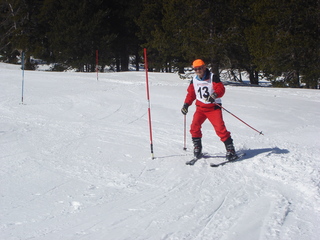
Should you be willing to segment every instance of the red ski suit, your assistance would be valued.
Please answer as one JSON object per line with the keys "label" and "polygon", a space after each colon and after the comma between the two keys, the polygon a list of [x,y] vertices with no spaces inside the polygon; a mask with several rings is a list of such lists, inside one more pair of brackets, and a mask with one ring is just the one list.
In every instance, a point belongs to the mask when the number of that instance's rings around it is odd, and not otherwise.
{"label": "red ski suit", "polygon": [[[209,119],[221,141],[224,142],[231,136],[230,132],[226,128],[223,120],[221,108],[216,104],[221,104],[221,98],[225,92],[225,88],[223,84],[217,76],[216,76],[207,69],[204,79],[199,79],[199,77],[194,77],[187,89],[187,94],[184,102],[190,106],[196,99],[196,111],[195,111],[190,129],[190,132],[193,138],[201,138],[202,134],[201,127],[205,120]],[[206,102],[206,98],[213,93],[215,93],[217,97],[215,100],[215,103]]]}

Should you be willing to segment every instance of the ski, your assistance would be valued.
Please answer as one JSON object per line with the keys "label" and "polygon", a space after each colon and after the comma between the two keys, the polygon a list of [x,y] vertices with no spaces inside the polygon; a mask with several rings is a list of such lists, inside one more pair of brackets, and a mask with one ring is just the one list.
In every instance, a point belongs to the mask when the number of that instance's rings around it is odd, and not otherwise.
{"label": "ski", "polygon": [[211,155],[207,153],[203,153],[199,158],[194,157],[194,158],[186,162],[186,166],[187,165],[193,166],[198,160],[203,159],[221,159],[219,158],[223,159],[223,161],[219,163],[210,163],[210,166],[213,167],[217,167],[225,165],[226,163],[239,161],[242,157],[243,158],[246,154],[242,152],[239,152],[237,153],[238,157],[237,159],[231,161],[225,160],[225,156]]}
{"label": "ski", "polygon": [[223,156],[212,156],[207,153],[202,153],[200,157],[197,158],[195,157],[192,159],[186,162],[186,165],[194,165],[197,161],[201,159],[214,158],[223,158]]}
{"label": "ski", "polygon": [[235,159],[230,161],[226,160],[222,162],[218,163],[210,163],[210,166],[213,167],[217,167],[222,166],[228,163],[236,162],[238,161],[246,155],[245,153],[241,153],[237,154],[238,156],[239,157]]}
{"label": "ski", "polygon": [[202,153],[201,156],[197,157],[199,158],[195,157],[192,159],[186,162],[186,165],[193,165],[199,160],[203,158],[206,158],[211,157],[206,153]]}
{"label": "ski", "polygon": [[198,158],[194,157],[194,158],[186,162],[186,165],[194,165],[197,161],[203,157],[203,155]]}

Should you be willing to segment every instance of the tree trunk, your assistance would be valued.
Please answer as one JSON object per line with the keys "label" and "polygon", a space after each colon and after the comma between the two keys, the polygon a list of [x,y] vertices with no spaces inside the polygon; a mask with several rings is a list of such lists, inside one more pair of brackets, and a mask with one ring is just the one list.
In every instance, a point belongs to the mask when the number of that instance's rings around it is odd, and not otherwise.
{"label": "tree trunk", "polygon": [[212,73],[213,73],[218,76],[219,76],[219,62],[215,59],[211,59],[211,63],[212,69],[211,68]]}
{"label": "tree trunk", "polygon": [[241,72],[240,68],[238,71],[239,73],[239,81],[242,82],[243,82]]}
{"label": "tree trunk", "polygon": [[116,59],[116,71],[119,72],[120,72],[120,61],[118,56]]}
{"label": "tree trunk", "polygon": [[135,63],[136,71],[139,71],[140,68],[139,63],[140,58],[138,49],[135,54]]}
{"label": "tree trunk", "polygon": [[254,77],[255,75],[254,80],[255,80],[254,84],[258,85],[259,83],[259,75],[258,71],[254,71]]}
{"label": "tree trunk", "polygon": [[250,74],[249,75],[250,84],[253,84],[258,85],[259,81],[258,76],[258,72],[251,69],[250,69],[246,71]]}
{"label": "tree trunk", "polygon": [[129,56],[125,53],[123,53],[121,57],[121,71],[127,71],[129,70],[128,66],[129,68]]}

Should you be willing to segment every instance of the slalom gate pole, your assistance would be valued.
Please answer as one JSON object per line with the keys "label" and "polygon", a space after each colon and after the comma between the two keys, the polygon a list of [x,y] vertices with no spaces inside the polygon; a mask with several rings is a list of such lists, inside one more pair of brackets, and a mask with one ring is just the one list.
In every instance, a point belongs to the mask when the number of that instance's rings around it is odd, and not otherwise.
{"label": "slalom gate pole", "polygon": [[232,113],[220,105],[219,104],[215,104],[218,106],[222,109],[225,110],[225,111],[233,116],[246,125],[252,129],[257,132],[261,135],[265,135],[261,132],[263,131],[259,131],[248,124]]}
{"label": "slalom gate pole", "polygon": [[96,50],[96,68],[97,78],[97,82],[98,80],[98,73],[99,69],[98,68],[98,50]]}
{"label": "slalom gate pole", "polygon": [[23,51],[22,52],[22,58],[21,62],[22,68],[22,91],[21,102],[23,105],[24,95],[24,61],[25,55]]}
{"label": "slalom gate pole", "polygon": [[186,145],[186,115],[184,115],[184,145],[183,150],[187,150]]}
{"label": "slalom gate pole", "polygon": [[144,48],[144,58],[145,64],[144,64],[146,75],[146,89],[147,93],[148,109],[148,116],[149,126],[150,140],[151,154],[151,158],[154,159],[153,146],[152,132],[151,115],[151,108],[150,99],[149,88],[148,71],[147,51],[147,50],[148,49]]}

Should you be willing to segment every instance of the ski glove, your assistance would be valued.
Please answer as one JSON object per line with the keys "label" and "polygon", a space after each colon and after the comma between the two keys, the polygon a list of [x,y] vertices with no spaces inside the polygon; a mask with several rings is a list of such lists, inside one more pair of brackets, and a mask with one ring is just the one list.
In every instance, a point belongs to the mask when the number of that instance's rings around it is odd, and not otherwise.
{"label": "ski glove", "polygon": [[207,102],[214,103],[216,98],[217,98],[217,94],[216,93],[212,93],[206,100]]}
{"label": "ski glove", "polygon": [[182,114],[186,115],[188,113],[188,109],[189,105],[186,103],[185,103],[182,108],[181,110]]}

